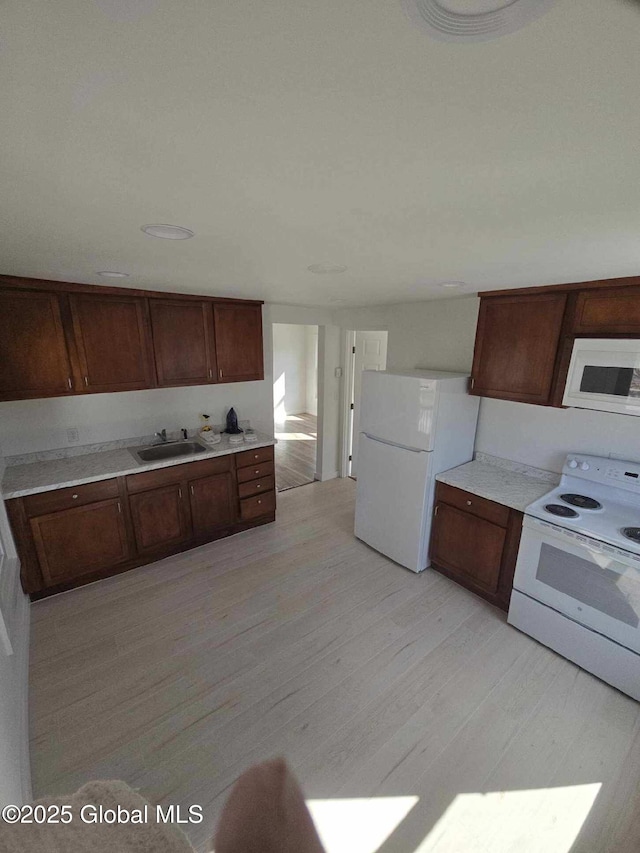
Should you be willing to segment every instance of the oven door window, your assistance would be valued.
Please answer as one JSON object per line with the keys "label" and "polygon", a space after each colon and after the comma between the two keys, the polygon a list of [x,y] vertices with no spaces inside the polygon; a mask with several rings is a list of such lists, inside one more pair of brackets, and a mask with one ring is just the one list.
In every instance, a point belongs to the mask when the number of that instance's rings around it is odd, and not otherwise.
{"label": "oven door window", "polygon": [[[536,574],[537,581],[567,596],[578,604],[577,612],[583,612],[581,605],[592,609],[607,619],[594,626],[599,631],[610,620],[636,630],[640,624],[640,574],[637,569],[627,566],[602,552],[584,550],[583,555],[576,555],[543,541],[540,547],[539,559]],[[620,633],[614,630],[608,635],[613,636]]]}
{"label": "oven door window", "polygon": [[631,367],[602,366],[587,364],[583,366],[579,390],[588,393],[626,398],[640,399],[640,369]]}

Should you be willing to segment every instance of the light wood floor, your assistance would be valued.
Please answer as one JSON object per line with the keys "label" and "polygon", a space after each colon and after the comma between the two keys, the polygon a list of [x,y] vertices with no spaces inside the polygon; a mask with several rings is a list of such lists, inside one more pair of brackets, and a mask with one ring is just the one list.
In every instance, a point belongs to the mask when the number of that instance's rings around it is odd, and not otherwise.
{"label": "light wood floor", "polygon": [[[377,798],[368,803],[379,820],[386,814],[382,806],[402,801],[376,799],[414,796],[419,800],[386,840],[366,847],[361,842],[375,824],[352,804],[358,818],[352,853],[478,852],[557,853],[636,853],[640,847],[640,705],[508,626],[503,614],[436,573],[410,574],[352,537],[355,483],[347,479],[319,483],[280,495],[277,522],[34,605],[32,609],[31,742],[35,795],[68,792],[93,778],[122,778],[155,802],[205,806],[206,822],[189,830],[197,850],[207,850],[213,826],[230,786],[244,767],[277,753],[287,756],[310,798],[327,799],[334,808],[342,798]],[[583,811],[566,844],[556,838],[571,806]],[[516,820],[517,844],[503,840]],[[593,789],[599,791],[590,810],[582,802]],[[542,805],[529,789],[549,789]],[[588,810],[586,821],[573,847],[571,841]],[[444,814],[457,817],[448,829],[442,824]],[[466,828],[470,834],[463,842],[454,838]],[[349,828],[348,812],[339,834]]]}
{"label": "light wood floor", "polygon": [[275,450],[276,486],[278,492],[313,482],[316,469],[317,423],[316,416],[306,413],[293,415],[288,415],[285,423],[276,424],[275,434],[278,439]]}

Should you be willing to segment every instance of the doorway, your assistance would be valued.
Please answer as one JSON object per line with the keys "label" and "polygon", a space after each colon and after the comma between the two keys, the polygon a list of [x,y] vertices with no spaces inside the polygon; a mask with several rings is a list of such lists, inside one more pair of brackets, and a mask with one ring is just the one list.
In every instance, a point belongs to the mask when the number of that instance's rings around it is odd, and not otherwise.
{"label": "doorway", "polygon": [[318,392],[318,326],[291,324],[273,324],[273,354],[274,430],[277,441],[275,449],[276,489],[282,491],[311,483],[316,479]]}
{"label": "doorway", "polygon": [[362,374],[363,370],[385,370],[387,363],[387,347],[388,331],[357,331],[348,333],[347,343],[348,409],[345,421],[347,425],[346,446],[347,446],[346,475],[356,479],[357,473],[358,441],[360,430],[360,406]]}

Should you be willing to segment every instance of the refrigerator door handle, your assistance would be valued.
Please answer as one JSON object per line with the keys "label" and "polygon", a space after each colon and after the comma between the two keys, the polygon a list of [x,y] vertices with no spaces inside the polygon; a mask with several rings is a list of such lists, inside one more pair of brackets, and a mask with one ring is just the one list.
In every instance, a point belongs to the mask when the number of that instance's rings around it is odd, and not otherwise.
{"label": "refrigerator door handle", "polygon": [[372,441],[379,442],[379,443],[409,451],[417,454],[425,452],[431,452],[423,450],[396,443],[379,438],[373,436],[365,432],[361,434]]}

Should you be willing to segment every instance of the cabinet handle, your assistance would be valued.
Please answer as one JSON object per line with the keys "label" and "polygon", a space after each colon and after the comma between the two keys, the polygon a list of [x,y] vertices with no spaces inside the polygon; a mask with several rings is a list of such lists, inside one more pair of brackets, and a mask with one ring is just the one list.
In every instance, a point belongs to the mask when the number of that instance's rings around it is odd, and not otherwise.
{"label": "cabinet handle", "polygon": [[259,498],[257,501],[257,504],[261,504],[262,502],[261,498],[260,500]]}
{"label": "cabinet handle", "polygon": [[210,367],[208,371],[209,379],[212,379],[212,370]]}
{"label": "cabinet handle", "polygon": [[219,371],[219,378],[222,378],[223,376],[223,369],[220,368]]}
{"label": "cabinet handle", "polygon": [[470,388],[472,389],[474,388],[475,380],[473,377],[471,377],[470,382]]}
{"label": "cabinet handle", "polygon": [[190,492],[193,497],[194,495],[194,488],[192,484],[190,487]]}
{"label": "cabinet handle", "polygon": [[118,512],[121,513],[122,513],[122,511],[121,502],[119,501],[117,502]]}
{"label": "cabinet handle", "polygon": [[72,494],[72,499],[74,499],[74,500],[78,498],[78,494]]}
{"label": "cabinet handle", "polygon": [[67,381],[68,385],[68,388],[71,390],[73,386],[72,385],[72,381],[71,377],[68,377]]}
{"label": "cabinet handle", "polygon": [[467,500],[466,502],[467,506],[471,506],[472,505],[472,501],[471,500]]}
{"label": "cabinet handle", "polygon": [[86,387],[88,387],[88,378],[85,374],[84,379],[85,388]]}
{"label": "cabinet handle", "polygon": [[254,473],[257,475],[259,474],[259,469],[256,469]]}
{"label": "cabinet handle", "polygon": [[256,461],[259,457],[259,456],[257,453],[254,457],[255,460],[256,458]]}
{"label": "cabinet handle", "polygon": [[439,508],[439,505],[436,505],[434,513],[434,517],[437,516]]}
{"label": "cabinet handle", "polygon": [[256,484],[256,488],[259,489],[261,488],[261,484]]}
{"label": "cabinet handle", "polygon": [[179,498],[182,499],[182,490],[180,486],[178,490]]}

